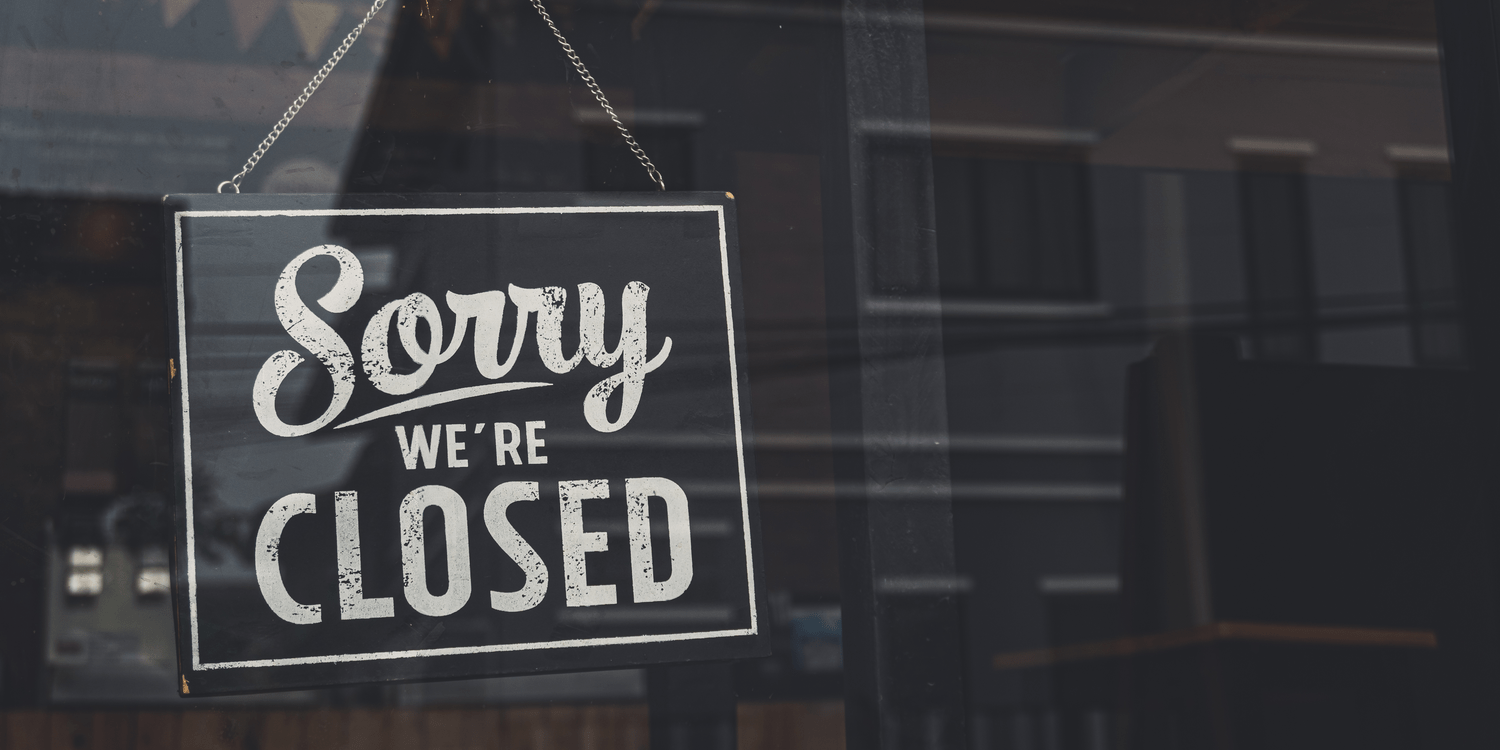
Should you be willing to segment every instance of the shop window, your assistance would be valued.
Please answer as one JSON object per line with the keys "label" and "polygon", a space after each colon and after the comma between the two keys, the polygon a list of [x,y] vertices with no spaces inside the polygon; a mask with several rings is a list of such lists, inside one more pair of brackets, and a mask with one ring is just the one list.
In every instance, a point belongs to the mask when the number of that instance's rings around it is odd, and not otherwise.
{"label": "shop window", "polygon": [[69,397],[66,412],[66,442],[62,485],[65,494],[87,496],[108,495],[116,490],[120,438],[118,404],[119,374],[115,362],[80,360],[70,364],[68,375]]}
{"label": "shop window", "polygon": [[1085,300],[1094,297],[1092,228],[1087,165],[1077,161],[951,156],[940,156],[933,160],[942,292],[946,297],[1041,300]]}

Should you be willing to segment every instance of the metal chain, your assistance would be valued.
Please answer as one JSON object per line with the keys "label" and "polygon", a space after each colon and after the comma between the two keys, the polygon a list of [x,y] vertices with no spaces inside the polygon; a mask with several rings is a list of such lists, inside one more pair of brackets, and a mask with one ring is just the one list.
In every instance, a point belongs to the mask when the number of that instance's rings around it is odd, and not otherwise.
{"label": "metal chain", "polygon": [[388,0],[375,0],[363,19],[346,37],[330,58],[312,79],[278,122],[249,158],[239,173],[218,185],[218,192],[222,193],[226,185],[232,187],[235,193],[239,193],[242,180],[251,172],[338,63],[350,49],[367,25],[382,8]]}
{"label": "metal chain", "polygon": [[662,192],[666,190],[663,178],[631,133],[618,117],[599,86],[574,49],[563,36],[540,0],[530,0],[531,4],[546,23],[586,85],[614,124],[635,156],[645,168],[649,176]]}
{"label": "metal chain", "polygon": [[[239,193],[242,180],[251,172],[318,88],[348,51],[367,25],[381,9],[388,0],[375,0],[367,14],[349,34],[252,154],[239,173],[218,185],[218,192],[222,193],[226,184]],[[540,0],[530,0],[533,6],[551,31],[591,92],[619,131],[632,152],[644,167],[652,180],[663,192],[666,188],[663,178],[631,133],[621,121],[599,86],[571,45],[561,33]]]}

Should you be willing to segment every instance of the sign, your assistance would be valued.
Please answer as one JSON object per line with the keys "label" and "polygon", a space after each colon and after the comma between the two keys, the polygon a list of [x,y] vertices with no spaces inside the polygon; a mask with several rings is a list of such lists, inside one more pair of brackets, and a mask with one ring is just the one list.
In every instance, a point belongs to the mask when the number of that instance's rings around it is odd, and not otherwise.
{"label": "sign", "polygon": [[174,578],[183,692],[192,695],[370,682],[582,670],[765,654],[740,278],[732,195],[715,193],[353,196],[169,195],[172,378],[179,494]]}

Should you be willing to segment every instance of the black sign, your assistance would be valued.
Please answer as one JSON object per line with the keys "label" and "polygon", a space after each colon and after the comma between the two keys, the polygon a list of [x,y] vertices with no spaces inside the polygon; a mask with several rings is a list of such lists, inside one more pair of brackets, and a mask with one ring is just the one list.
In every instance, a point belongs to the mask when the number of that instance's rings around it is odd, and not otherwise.
{"label": "black sign", "polygon": [[464,677],[743,657],[765,652],[739,268],[732,196],[714,193],[652,195],[170,196],[167,200],[176,435],[179,487],[174,585],[183,691],[192,695],[390,680]]}

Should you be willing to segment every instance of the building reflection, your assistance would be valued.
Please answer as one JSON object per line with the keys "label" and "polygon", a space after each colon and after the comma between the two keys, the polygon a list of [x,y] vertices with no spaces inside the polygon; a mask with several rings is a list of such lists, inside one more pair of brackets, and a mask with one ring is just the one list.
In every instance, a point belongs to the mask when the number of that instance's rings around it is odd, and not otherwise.
{"label": "building reflection", "polygon": [[[1430,5],[1312,3],[1281,15],[1222,2],[1187,15],[1160,3],[1126,12],[1070,12],[1047,4],[932,2],[925,17],[887,19],[924,28],[931,121],[851,121],[835,140],[858,145],[872,223],[888,219],[884,186],[911,183],[910,166],[929,158],[940,294],[918,299],[881,284],[887,269],[870,268],[860,315],[939,318],[947,433],[903,435],[898,450],[946,456],[950,468],[956,572],[940,579],[889,579],[884,596],[953,595],[961,604],[969,746],[977,748],[1104,748],[1128,745],[1132,715],[1188,725],[1213,710],[1178,695],[1197,684],[1166,667],[1151,673],[1166,708],[1120,703],[1121,665],[1074,660],[1080,646],[1145,649],[1131,638],[1210,627],[1182,648],[1214,648],[1223,617],[1207,609],[1148,623],[1138,616],[1138,586],[1219,589],[1230,584],[1192,577],[1191,533],[1178,533],[1178,561],[1139,568],[1140,502],[1171,493],[1127,480],[1144,437],[1126,430],[1172,411],[1170,401],[1129,396],[1129,369],[1157,367],[1176,345],[1228,346],[1243,367],[1463,369],[1466,344],[1458,313],[1442,85]],[[161,194],[206,191],[233,172],[365,6],[354,3],[117,0],[83,11],[24,2],[0,13],[16,31],[0,49],[0,227],[10,251],[0,308],[6,355],[0,482],[13,498],[3,512],[6,583],[20,615],[4,620],[3,691],[8,706],[178,706],[170,601],[160,590],[173,488],[166,410]],[[660,2],[566,4],[567,30],[674,190],[729,189],[739,198],[756,441],[776,655],[736,666],[743,746],[839,737],[844,652],[836,503],[840,462],[890,448],[882,435],[845,430],[831,407],[851,336],[828,316],[830,192],[827,43],[840,15],[825,4]],[[245,185],[250,192],[640,191],[651,186],[523,3],[445,1],[387,9]],[[215,698],[235,707],[633,706],[638,714],[557,718],[640,740],[648,679],[641,670]],[[1306,643],[1309,662],[1365,681],[1401,717],[1426,640],[1352,664]],[[215,552],[249,578],[250,508],[214,507]],[[1273,624],[1428,632],[1433,625],[1332,615],[1261,617]],[[400,248],[373,241],[354,247],[372,285],[412,271]],[[225,328],[212,363],[224,377],[254,378],[235,342],[281,331]],[[1320,709],[1314,695],[1308,726],[1376,726],[1369,716]],[[363,446],[329,443],[319,466],[353,468]],[[723,613],[683,609],[663,615],[706,622]],[[650,448],[691,451],[694,445],[645,436]],[[1163,439],[1184,456],[1198,436]],[[1381,741],[1413,747],[1403,728]],[[770,704],[799,704],[798,714],[773,714]],[[1355,695],[1339,682],[1318,695]]]}

